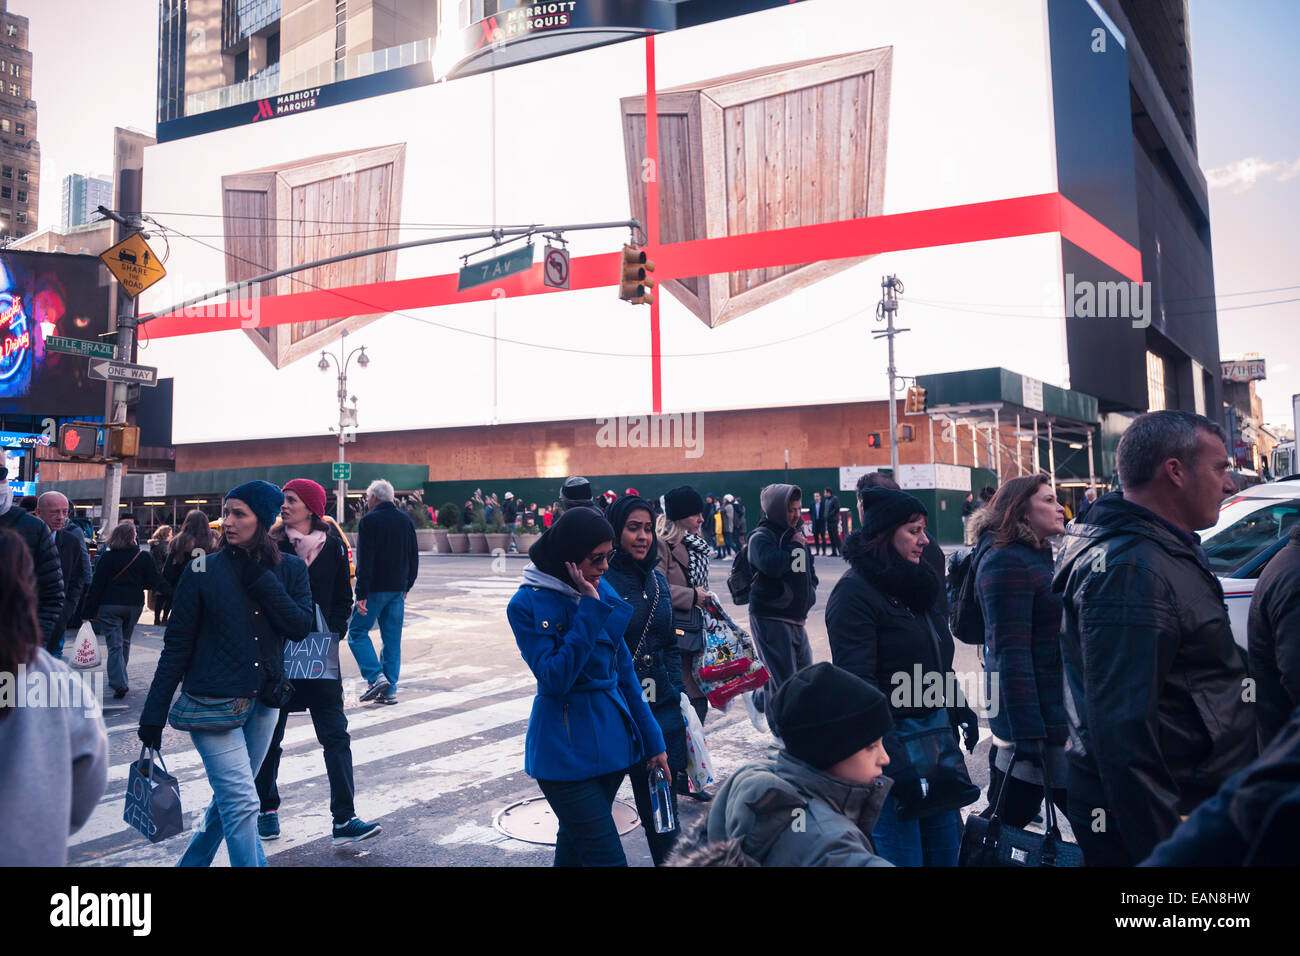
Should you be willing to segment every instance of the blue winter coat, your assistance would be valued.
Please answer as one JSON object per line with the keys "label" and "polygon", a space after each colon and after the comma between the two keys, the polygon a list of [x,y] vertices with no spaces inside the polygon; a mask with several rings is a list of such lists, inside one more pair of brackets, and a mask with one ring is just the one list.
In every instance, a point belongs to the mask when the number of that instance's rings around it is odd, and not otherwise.
{"label": "blue winter coat", "polygon": [[631,766],[665,750],[664,738],[643,696],[623,636],[633,610],[611,590],[602,587],[600,599],[577,595],[573,589],[530,566],[520,587],[508,605],[507,616],[522,655],[538,682],[525,740],[525,772],[534,779],[564,781],[585,780]]}

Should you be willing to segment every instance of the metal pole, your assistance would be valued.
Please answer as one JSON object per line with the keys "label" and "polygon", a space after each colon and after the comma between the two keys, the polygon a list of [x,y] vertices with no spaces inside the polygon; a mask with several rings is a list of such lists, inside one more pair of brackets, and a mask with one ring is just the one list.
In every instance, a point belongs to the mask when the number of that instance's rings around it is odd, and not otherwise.
{"label": "metal pole", "polygon": [[1032,454],[1032,465],[1034,474],[1039,473],[1041,469],[1040,462],[1040,455],[1038,425],[1038,420],[1036,415],[1033,420],[1034,430],[1034,436]]}
{"label": "metal pole", "polygon": [[947,420],[951,426],[952,444],[952,462],[955,466],[958,462],[958,445],[957,441],[958,425],[950,416]]}
{"label": "metal pole", "polygon": [[978,440],[977,427],[973,420],[970,425],[972,440],[972,449],[973,467],[979,468]]}
{"label": "metal pole", "polygon": [[933,416],[927,416],[929,423],[929,449],[930,453],[929,458],[930,463],[936,463],[934,440],[934,421]]}
{"label": "metal pole", "polygon": [[[343,329],[340,342],[340,356],[338,368],[338,402],[339,418],[338,441],[338,462],[342,465],[345,461],[345,448],[344,417],[347,386],[345,363],[347,331]],[[340,476],[336,488],[336,519],[341,527],[345,518],[345,504],[347,484]]]}
{"label": "metal pole", "polygon": [[1023,476],[1023,458],[1021,428],[1022,426],[1020,413],[1016,412],[1016,441],[1017,474],[1019,476]]}
{"label": "metal pole", "polygon": [[[103,508],[100,532],[105,541],[118,520],[124,462],[115,460],[106,467],[103,497]],[[127,296],[119,284],[118,292],[119,296],[117,338],[115,359],[119,361],[129,361],[132,353],[136,320],[136,299]],[[114,382],[110,384],[111,400],[108,424],[126,424],[127,382]],[[105,428],[105,442],[109,442],[109,429]]]}
{"label": "metal pole", "polygon": [[997,479],[999,486],[1002,482],[1001,469],[1001,442],[1000,419],[1000,409],[994,408],[994,424],[995,442],[994,446],[995,456],[995,470],[997,474]]}
{"label": "metal pole", "polygon": [[1051,485],[1054,495],[1056,491],[1055,476],[1054,442],[1053,435],[1052,419],[1048,416],[1047,423],[1048,445],[1049,468]]}
{"label": "metal pole", "polygon": [[1089,475],[1089,487],[1095,491],[1096,482],[1094,462],[1093,461],[1093,447],[1091,426],[1089,428],[1086,435]]}

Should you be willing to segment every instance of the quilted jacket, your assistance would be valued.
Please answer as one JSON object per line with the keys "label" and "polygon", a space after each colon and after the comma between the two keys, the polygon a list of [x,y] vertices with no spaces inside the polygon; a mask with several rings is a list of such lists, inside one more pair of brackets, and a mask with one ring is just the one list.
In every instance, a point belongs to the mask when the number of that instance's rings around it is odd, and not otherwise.
{"label": "quilted jacket", "polygon": [[246,603],[230,549],[207,556],[202,572],[187,564],[177,587],[158,665],[140,719],[141,725],[164,725],[177,685],[190,694],[217,697],[254,697],[260,692],[265,679],[282,676],[284,640],[302,640],[314,627],[314,612],[306,563],[295,555],[283,555],[280,562],[251,584]]}

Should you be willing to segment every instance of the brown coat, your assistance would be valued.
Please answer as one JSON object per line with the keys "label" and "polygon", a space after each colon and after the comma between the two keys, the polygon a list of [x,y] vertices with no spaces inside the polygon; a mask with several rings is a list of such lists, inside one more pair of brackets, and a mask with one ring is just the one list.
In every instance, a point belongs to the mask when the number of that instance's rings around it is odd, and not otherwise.
{"label": "brown coat", "polygon": [[[696,604],[695,589],[688,583],[689,553],[683,539],[670,546],[660,537],[659,542],[659,568],[668,579],[674,612],[685,614]],[[694,676],[692,655],[683,653],[681,663],[683,683],[688,697],[695,701],[705,696]]]}

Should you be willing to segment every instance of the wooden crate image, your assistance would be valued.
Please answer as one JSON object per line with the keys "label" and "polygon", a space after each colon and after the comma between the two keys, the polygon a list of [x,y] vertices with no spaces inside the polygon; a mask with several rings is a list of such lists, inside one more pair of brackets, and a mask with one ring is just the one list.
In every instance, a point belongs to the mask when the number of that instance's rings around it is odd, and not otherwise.
{"label": "wooden crate image", "polygon": [[[882,211],[892,50],[891,46],[752,70],[657,92],[661,241],[665,243],[712,238],[879,215]],[[857,258],[667,280],[662,285],[712,328],[865,260]],[[623,129],[632,215],[645,224],[646,194],[643,165],[646,154],[646,108],[644,95],[621,99]]]}
{"label": "wooden crate image", "polygon": [[[403,143],[317,156],[222,177],[226,282],[242,281],[264,273],[352,251],[398,242],[406,147]],[[277,369],[336,341],[341,330],[353,331],[381,317],[373,314],[244,330]],[[260,295],[280,295],[320,288],[331,289],[395,279],[397,252],[343,261],[261,283]]]}

